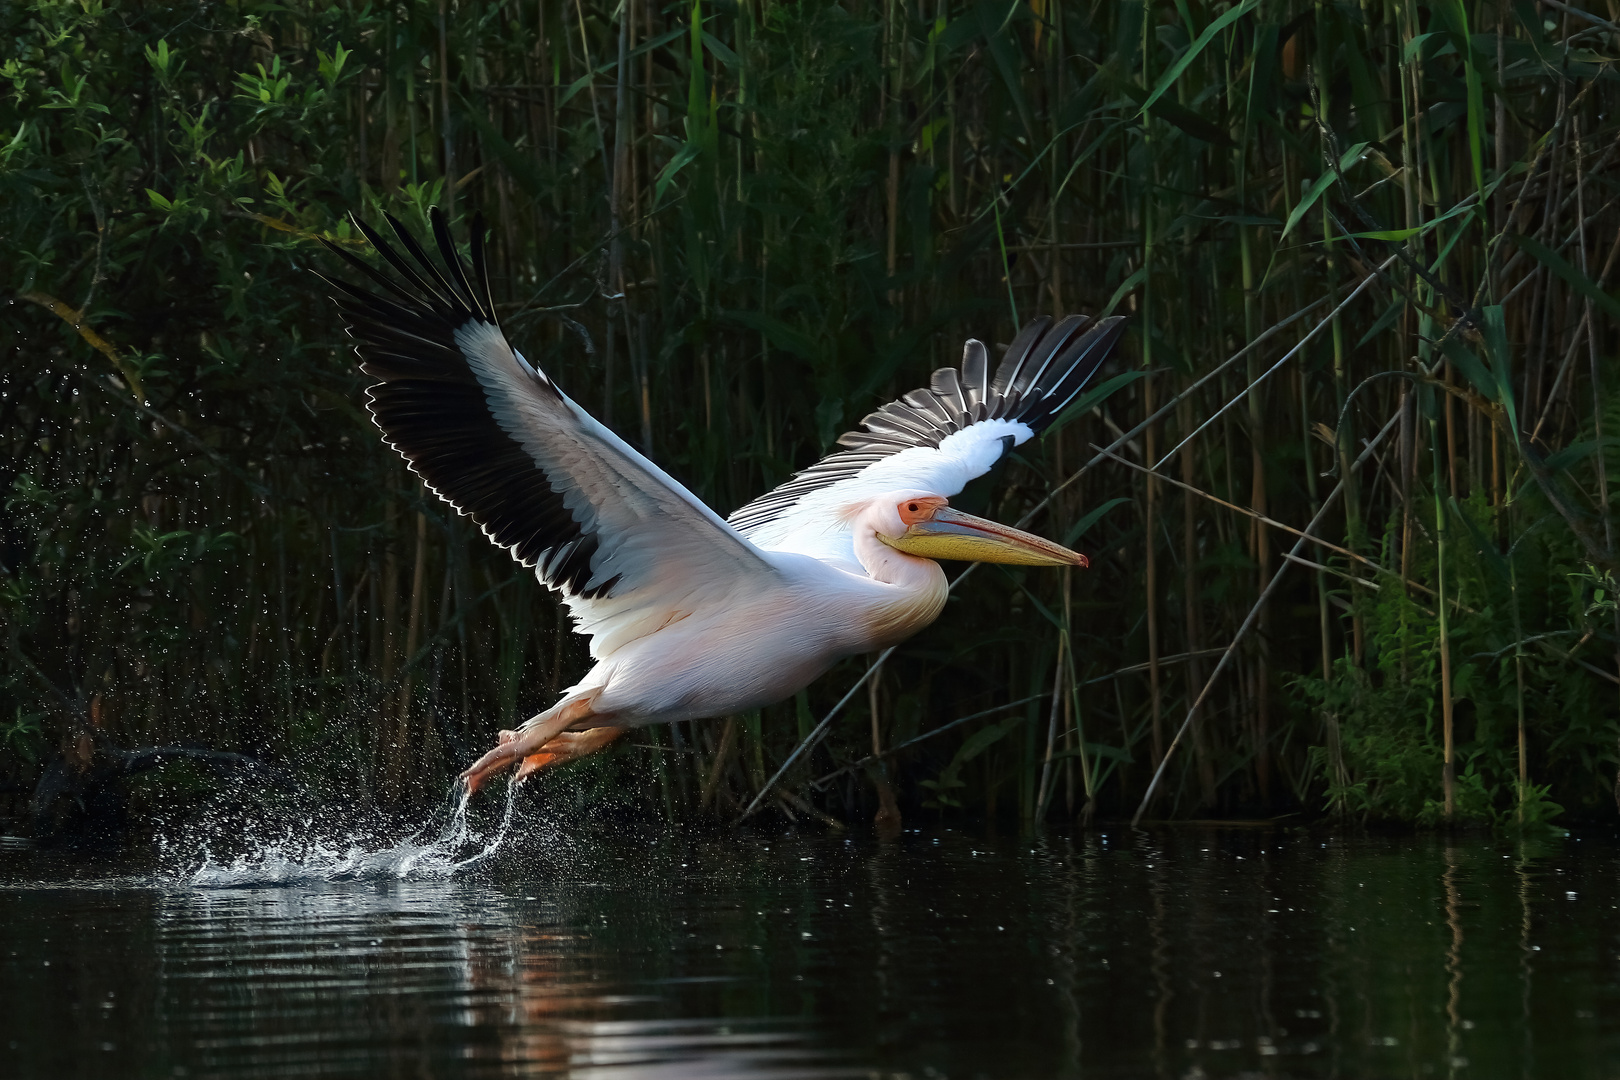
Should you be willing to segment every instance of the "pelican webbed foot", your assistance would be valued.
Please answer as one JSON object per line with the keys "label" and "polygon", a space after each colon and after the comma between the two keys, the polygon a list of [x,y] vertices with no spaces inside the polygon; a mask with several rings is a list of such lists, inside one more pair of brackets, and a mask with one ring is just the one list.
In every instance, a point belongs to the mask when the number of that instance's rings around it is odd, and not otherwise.
{"label": "pelican webbed foot", "polygon": [[[521,760],[526,763],[518,775],[518,780],[550,764],[573,760],[594,752],[611,742],[623,728],[597,727],[579,732],[568,732],[568,728],[586,721],[592,714],[591,706],[594,698],[581,698],[565,702],[531,719],[517,729],[500,731],[497,747],[486,753],[460,774],[470,793],[475,792],[484,780]],[[610,732],[614,734],[586,739],[598,732]],[[528,759],[543,759],[531,766]]]}
{"label": "pelican webbed foot", "polygon": [[626,729],[618,726],[603,726],[576,732],[563,732],[548,742],[542,751],[525,757],[519,767],[514,779],[519,782],[538,771],[569,763],[602,750],[622,735]]}

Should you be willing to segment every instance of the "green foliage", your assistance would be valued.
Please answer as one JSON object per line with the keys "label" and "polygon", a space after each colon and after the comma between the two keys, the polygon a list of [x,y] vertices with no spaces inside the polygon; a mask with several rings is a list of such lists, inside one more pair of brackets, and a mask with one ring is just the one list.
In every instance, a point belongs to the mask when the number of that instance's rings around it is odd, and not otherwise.
{"label": "green foliage", "polygon": [[[1051,311],[1131,314],[1134,330],[1105,381],[960,504],[1087,547],[1089,574],[976,573],[785,786],[839,817],[871,813],[870,787],[804,784],[870,753],[874,724],[885,746],[1011,701],[1051,694],[1054,640],[1092,680],[1015,718],[993,710],[885,763],[909,808],[997,815],[1081,812],[1081,754],[1102,755],[1097,808],[1131,813],[1227,642],[1246,634],[1171,761],[1157,812],[1323,811],[1412,822],[1437,819],[1449,670],[1459,818],[1506,822],[1613,813],[1617,561],[1607,488],[1620,466],[1609,247],[1616,228],[1615,89],[1604,31],[1570,16],[1480,4],[1065,4],[579,3],[409,5],[38,2],[0,7],[0,269],[11,316],[0,327],[0,716],[10,717],[0,770],[26,787],[47,749],[97,714],[102,734],[131,744],[185,742],[263,753],[360,802],[426,799],[500,728],[548,704],[588,661],[549,597],[425,491],[378,439],[321,273],[342,272],[316,239],[364,250],[347,214],[423,225],[429,206],[488,219],[494,298],[512,338],[574,396],[725,511],[810,463],[865,413],[960,357],[963,339],[1010,342],[1016,317]],[[721,744],[719,724],[680,725],[576,773],[581,797],[608,799],[618,776],[652,813],[689,814],[712,782],[722,812],[744,803],[857,676],[855,661]],[[1293,562],[1290,535],[1241,511],[1302,529],[1345,475],[1349,492]],[[1404,408],[1408,413],[1353,472],[1350,461]],[[1449,633],[1443,665],[1434,592],[1444,590]],[[1078,470],[1117,436],[1120,456]]]}
{"label": "green foliage", "polygon": [[1438,788],[1441,758],[1431,716],[1435,693],[1432,676],[1428,686],[1398,685],[1392,688],[1374,687],[1366,672],[1341,658],[1332,681],[1302,677],[1294,685],[1302,697],[1321,717],[1325,745],[1311,748],[1311,761],[1326,777],[1326,805],[1334,812],[1348,816],[1416,820],[1426,807],[1429,793]]}
{"label": "green foliage", "polygon": [[1588,563],[1582,570],[1572,572],[1567,575],[1586,601],[1582,614],[1588,619],[1614,616],[1620,609],[1616,596],[1620,588],[1617,584],[1612,570],[1606,569],[1601,570]]}
{"label": "green foliage", "polygon": [[39,760],[44,739],[42,723],[45,713],[24,712],[19,704],[9,719],[0,720],[0,747],[8,753],[16,755],[26,762],[31,764]]}
{"label": "green foliage", "polygon": [[[1549,797],[1553,787],[1583,793],[1591,806],[1604,773],[1613,769],[1620,722],[1593,697],[1590,680],[1570,671],[1566,661],[1601,604],[1587,601],[1602,592],[1604,577],[1588,568],[1576,573],[1567,568],[1578,559],[1569,536],[1544,527],[1523,533],[1505,554],[1489,538],[1495,515],[1478,492],[1466,502],[1450,504],[1456,532],[1471,542],[1456,545],[1450,625],[1454,699],[1459,710],[1455,818],[1505,825],[1545,823],[1565,809]],[[1324,777],[1327,808],[1351,818],[1436,824],[1443,819],[1439,625],[1429,595],[1387,579],[1374,598],[1358,604],[1364,620],[1368,663],[1360,667],[1347,657],[1336,661],[1333,678],[1297,677],[1291,682],[1302,703],[1320,720],[1323,740],[1310,751],[1311,764]],[[1556,784],[1520,783],[1516,750],[1516,684],[1523,669],[1526,736],[1538,748],[1536,774],[1559,778]],[[1434,563],[1432,550],[1411,564],[1412,580],[1433,585]]]}

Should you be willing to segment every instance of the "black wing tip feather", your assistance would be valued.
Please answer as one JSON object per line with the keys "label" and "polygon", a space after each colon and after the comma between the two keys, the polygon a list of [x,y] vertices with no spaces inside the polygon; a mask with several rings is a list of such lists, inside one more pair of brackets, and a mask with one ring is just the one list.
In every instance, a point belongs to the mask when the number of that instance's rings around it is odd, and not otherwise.
{"label": "black wing tip feather", "polygon": [[[381,380],[366,388],[366,407],[388,446],[400,454],[432,493],[475,522],[484,534],[526,568],[535,568],[545,582],[568,595],[589,600],[611,595],[619,576],[591,585],[599,539],[580,525],[529,453],[495,421],[484,389],[456,341],[456,333],[476,321],[499,329],[484,255],[482,214],[472,219],[471,266],[459,255],[444,211],[435,206],[428,212],[438,262],[397,217],[385,211],[384,220],[405,254],[355,214],[350,217],[396,277],[329,243],[334,251],[382,292],[320,276],[337,290],[333,298],[345,318],[364,372]],[[538,373],[538,383],[558,394],[551,381]]]}
{"label": "black wing tip feather", "polygon": [[1059,323],[1044,335],[1034,351],[1037,356],[1044,354],[1040,369],[1020,396],[1017,418],[1038,434],[1053,422],[1078,396],[1110,356],[1125,328],[1124,316],[1113,316],[1094,323],[1082,316],[1072,316]]}
{"label": "black wing tip feather", "polygon": [[1039,316],[1024,325],[1006,350],[985,391],[978,390],[985,385],[974,346],[985,347],[975,339],[968,339],[961,368],[940,368],[933,373],[928,386],[910,392],[864,418],[858,429],[841,435],[837,444],[849,450],[892,445],[898,439],[911,446],[937,446],[945,437],[982,419],[1004,419],[1026,423],[1037,434],[1056,417],[1049,405],[1071,401],[1109,357],[1126,324],[1125,316],[1113,316],[1095,321],[1084,315],[1070,315],[1055,323],[1050,316]]}

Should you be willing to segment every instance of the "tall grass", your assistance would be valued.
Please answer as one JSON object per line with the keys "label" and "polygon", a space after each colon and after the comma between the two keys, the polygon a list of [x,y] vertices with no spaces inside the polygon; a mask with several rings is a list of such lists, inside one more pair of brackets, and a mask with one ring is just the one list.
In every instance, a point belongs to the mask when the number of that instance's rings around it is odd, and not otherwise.
{"label": "tall grass", "polygon": [[[356,243],[344,213],[483,212],[507,331],[573,394],[724,512],[786,478],[873,407],[957,359],[964,337],[1004,342],[1035,313],[1126,312],[1134,319],[1118,370],[1140,372],[961,500],[1088,550],[1093,569],[1073,578],[985,568],[964,582],[940,622],[892,655],[760,802],[795,819],[865,820],[877,811],[1055,820],[1083,815],[1340,813],[1415,822],[1612,814],[1620,649],[1608,480],[1616,397],[1616,25],[1563,4],[1258,2],[1203,4],[597,2],[111,6],[85,2],[7,4],[0,172],[8,311],[0,415],[5,656],[0,683],[6,776],[20,794],[55,753],[83,763],[97,743],[200,743],[266,756],[385,806],[427,798],[500,727],[545,705],[586,666],[552,598],[422,490],[361,414],[361,378],[310,267],[332,269],[312,237]],[[579,798],[678,817],[738,813],[869,666],[857,659],[791,701],[754,715],[648,730],[624,750],[553,782]]]}

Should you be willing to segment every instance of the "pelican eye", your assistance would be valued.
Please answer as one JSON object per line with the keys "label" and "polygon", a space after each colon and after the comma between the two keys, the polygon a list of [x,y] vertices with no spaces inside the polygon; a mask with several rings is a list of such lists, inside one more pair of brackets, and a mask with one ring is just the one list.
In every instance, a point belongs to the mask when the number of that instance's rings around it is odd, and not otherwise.
{"label": "pelican eye", "polygon": [[896,505],[896,509],[903,523],[908,527],[931,519],[939,509],[948,504],[946,499],[938,497],[926,497],[907,500]]}

